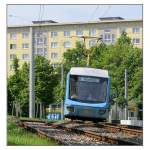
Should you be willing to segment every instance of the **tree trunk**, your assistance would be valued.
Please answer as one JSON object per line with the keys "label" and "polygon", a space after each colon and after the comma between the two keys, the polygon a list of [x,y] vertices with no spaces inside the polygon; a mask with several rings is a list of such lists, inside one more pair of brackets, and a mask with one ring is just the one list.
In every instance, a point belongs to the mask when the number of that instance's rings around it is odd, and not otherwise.
{"label": "tree trunk", "polygon": [[45,104],[43,102],[43,108],[42,106],[43,110],[43,116],[45,119],[45,113],[46,115],[45,110]]}
{"label": "tree trunk", "polygon": [[20,117],[21,115],[21,110],[20,103],[18,102],[16,102],[16,117]]}
{"label": "tree trunk", "polygon": [[16,102],[16,117],[20,117],[21,115],[21,110],[20,103],[18,102]]}
{"label": "tree trunk", "polygon": [[20,105],[20,117],[22,117],[22,110]]}
{"label": "tree trunk", "polygon": [[39,103],[37,101],[37,118],[39,118]]}
{"label": "tree trunk", "polygon": [[15,106],[14,108],[14,102],[12,102],[12,116],[14,116],[14,110]]}
{"label": "tree trunk", "polygon": [[115,107],[116,111],[115,109],[116,113],[116,121],[118,118],[118,114],[117,116],[118,112],[118,108],[117,103],[115,103]]}
{"label": "tree trunk", "polygon": [[18,102],[15,103],[16,112],[16,116],[18,119]]}
{"label": "tree trunk", "polygon": [[44,104],[44,111],[45,117],[45,119],[47,114],[46,113],[46,106]]}
{"label": "tree trunk", "polygon": [[42,102],[40,102],[40,118],[44,117],[43,116],[42,107]]}
{"label": "tree trunk", "polygon": [[19,117],[22,117],[22,110],[20,102],[19,105]]}
{"label": "tree trunk", "polygon": [[36,106],[36,118],[38,118],[39,110],[39,103],[37,101]]}

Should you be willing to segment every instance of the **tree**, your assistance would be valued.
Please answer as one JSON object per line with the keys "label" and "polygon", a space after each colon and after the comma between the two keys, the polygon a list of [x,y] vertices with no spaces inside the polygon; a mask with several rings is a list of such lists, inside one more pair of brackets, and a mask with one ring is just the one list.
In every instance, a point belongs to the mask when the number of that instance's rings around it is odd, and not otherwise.
{"label": "tree", "polygon": [[104,53],[108,51],[108,46],[104,43],[103,42],[98,45],[91,47],[91,51],[90,49],[91,52],[90,67],[98,68],[102,68],[101,69],[105,66],[102,65],[102,58],[104,57]]}
{"label": "tree", "polygon": [[91,65],[95,66],[99,68],[107,69],[111,78],[111,89],[112,93],[116,95],[117,99],[117,103],[122,107],[126,106],[126,102],[124,98],[124,72],[126,68],[128,71],[128,81],[129,83],[128,88],[129,100],[130,100],[134,99],[138,105],[139,102],[141,105],[142,101],[142,92],[143,94],[142,87],[143,83],[142,78],[142,49],[138,48],[135,48],[131,42],[131,40],[127,35],[126,33],[123,33],[116,43],[117,44],[112,45],[108,45],[102,52],[101,55],[97,53],[94,55],[97,55],[98,60]]}
{"label": "tree", "polygon": [[21,99],[20,94],[20,90],[22,86],[22,81],[20,76],[19,67],[18,60],[16,57],[13,61],[13,64],[14,74],[9,77],[8,82],[8,106],[11,106],[9,107],[8,108],[10,113],[10,108],[12,112],[12,115],[14,115],[14,109],[15,111],[15,115],[18,117],[21,112],[20,103]]}
{"label": "tree", "polygon": [[66,52],[65,52],[63,56],[64,56],[64,65],[67,70],[68,70],[72,67],[81,66],[85,66],[86,64],[86,55],[84,53],[84,47],[82,43],[78,42],[76,44],[76,48],[66,50],[68,51]]}
{"label": "tree", "polygon": [[20,75],[22,82],[22,87],[20,92],[21,102],[21,108],[23,111],[22,110],[22,115],[27,117],[28,116],[29,116],[28,108],[29,102],[29,64],[25,62],[22,66],[22,68],[20,70]]}
{"label": "tree", "polygon": [[52,67],[50,66],[50,62],[46,59],[43,57],[39,55],[38,54],[35,58],[35,98],[37,105],[37,110],[40,103],[40,117],[43,117],[44,111],[42,110],[45,110],[45,106],[53,102],[54,101],[53,94],[53,90],[56,82],[55,77],[54,71]]}
{"label": "tree", "polygon": [[118,46],[123,48],[124,46],[127,47],[125,46],[129,47],[127,46],[133,46],[131,42],[131,38],[129,37],[128,36],[126,32],[122,32],[121,36],[120,37],[117,42],[117,44]]}
{"label": "tree", "polygon": [[[45,108],[45,106],[53,102],[54,100],[53,91],[57,81],[56,78],[56,76],[54,70],[50,65],[50,62],[45,58],[41,56],[37,55],[35,58],[35,97],[37,109],[36,110],[37,118],[39,115],[39,110],[38,108],[40,104],[41,108],[41,112],[40,113],[42,118]],[[8,103],[9,109],[8,111],[13,108],[12,104],[14,104],[19,105],[19,106],[22,111],[22,115],[24,116],[28,116],[29,94],[29,64],[26,63],[25,62],[19,70],[18,60],[15,59],[13,62],[14,62],[14,74],[8,78]]]}
{"label": "tree", "polygon": [[7,102],[7,110],[9,115],[13,115],[13,108],[14,98],[11,92],[10,84],[10,80],[9,82],[10,79],[8,79],[7,90],[7,99],[8,97]]}

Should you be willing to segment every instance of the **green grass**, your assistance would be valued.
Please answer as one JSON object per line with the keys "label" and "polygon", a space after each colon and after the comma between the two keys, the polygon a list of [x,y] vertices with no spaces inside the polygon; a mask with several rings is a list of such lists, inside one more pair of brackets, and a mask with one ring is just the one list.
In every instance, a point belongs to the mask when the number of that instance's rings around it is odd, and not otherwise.
{"label": "green grass", "polygon": [[8,131],[7,134],[8,134],[7,138],[8,142],[7,140],[8,145],[18,145],[22,146],[20,145],[33,146],[54,146],[59,144],[54,141],[50,140],[40,137],[37,135],[28,131],[26,131],[26,130],[16,126],[16,125],[13,121],[13,120],[9,118],[8,120],[7,127]]}

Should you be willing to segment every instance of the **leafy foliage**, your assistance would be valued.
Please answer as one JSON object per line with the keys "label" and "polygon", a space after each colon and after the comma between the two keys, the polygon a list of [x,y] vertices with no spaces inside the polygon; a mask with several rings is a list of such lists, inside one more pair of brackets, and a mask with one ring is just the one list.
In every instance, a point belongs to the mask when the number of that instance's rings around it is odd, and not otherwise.
{"label": "leafy foliage", "polygon": [[79,42],[76,43],[76,48],[66,50],[68,51],[64,53],[64,57],[65,67],[68,71],[71,67],[81,66],[85,66],[86,64],[86,57],[84,53],[83,46],[83,44]]}
{"label": "leafy foliage", "polygon": [[55,75],[53,69],[50,65],[49,61],[43,57],[38,55],[37,55],[35,59],[35,91],[36,101],[39,102],[44,102],[46,104],[52,103],[53,101],[53,89],[55,85],[56,81],[55,79]]}
{"label": "leafy foliage", "polygon": [[15,75],[10,76],[8,80],[8,112],[10,112],[10,111],[13,107],[14,104],[19,104],[21,99],[20,90],[21,86],[22,88],[23,83],[21,79],[19,68],[18,59],[16,58],[13,60],[14,72]]}
{"label": "leafy foliage", "polygon": [[[23,116],[28,116],[29,95],[29,64],[25,63],[23,65],[21,69],[18,69],[19,67],[17,59],[12,62],[15,63],[14,68],[14,74],[9,77],[8,82],[8,112],[10,113],[12,108],[12,104],[13,102],[17,102],[20,104]],[[57,81],[56,80],[54,71],[50,64],[48,60],[41,56],[36,56],[35,59],[35,98],[37,103],[42,102],[46,105],[53,102],[54,98],[53,97],[53,90],[55,85]]]}

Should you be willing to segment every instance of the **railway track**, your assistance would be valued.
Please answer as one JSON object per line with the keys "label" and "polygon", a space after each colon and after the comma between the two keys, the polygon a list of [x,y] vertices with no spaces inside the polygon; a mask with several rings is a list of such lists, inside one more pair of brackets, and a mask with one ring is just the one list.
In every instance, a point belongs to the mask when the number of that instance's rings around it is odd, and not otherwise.
{"label": "railway track", "polygon": [[36,133],[41,136],[44,137],[56,140],[60,145],[96,145],[109,145],[111,144],[102,141],[100,142],[94,138],[93,137],[89,137],[85,135],[74,132],[69,132],[71,131],[66,132],[66,130],[60,127],[60,128],[53,127],[50,125],[46,125],[45,123],[29,122],[22,122],[20,125],[26,129],[35,133]]}
{"label": "railway track", "polygon": [[140,129],[136,127],[124,125],[117,124],[105,123],[98,123],[100,124],[96,125],[104,128],[112,132],[124,132],[126,134],[139,136],[143,136],[143,131],[140,127]]}
{"label": "railway track", "polygon": [[133,129],[129,129],[128,127],[120,126],[119,125],[115,126],[110,124],[101,123],[97,124],[91,123],[87,123],[76,121],[70,121],[50,122],[50,123],[42,121],[38,122],[37,120],[36,122],[32,121],[20,120],[19,125],[31,131],[36,133],[41,136],[55,139],[59,144],[64,145],[142,145],[143,143],[143,137],[142,132],[141,130]]}

